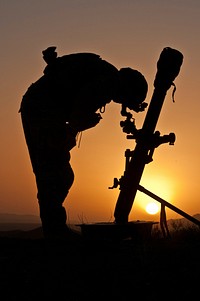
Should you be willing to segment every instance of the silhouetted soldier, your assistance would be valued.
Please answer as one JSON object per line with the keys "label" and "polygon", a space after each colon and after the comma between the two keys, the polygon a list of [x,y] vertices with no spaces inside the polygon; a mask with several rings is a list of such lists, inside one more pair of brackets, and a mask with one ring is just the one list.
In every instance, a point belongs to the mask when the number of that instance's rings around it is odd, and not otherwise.
{"label": "silhouetted soldier", "polygon": [[29,87],[22,100],[20,111],[26,140],[34,173],[36,177],[40,214],[44,235],[46,237],[71,237],[71,232],[66,224],[66,213],[63,203],[74,180],[74,175],[70,163],[70,151],[76,144],[76,137],[79,132],[95,126],[99,123],[101,116],[97,111],[103,112],[106,104],[112,100],[123,105],[136,112],[143,111],[146,106],[143,102],[147,93],[147,83],[143,75],[139,72],[130,68],[123,68],[118,71],[114,66],[99,57],[101,56],[91,53],[83,53],[69,54],[58,58],[55,51],[56,47],[49,47],[43,53],[43,57],[47,64],[43,76]]}

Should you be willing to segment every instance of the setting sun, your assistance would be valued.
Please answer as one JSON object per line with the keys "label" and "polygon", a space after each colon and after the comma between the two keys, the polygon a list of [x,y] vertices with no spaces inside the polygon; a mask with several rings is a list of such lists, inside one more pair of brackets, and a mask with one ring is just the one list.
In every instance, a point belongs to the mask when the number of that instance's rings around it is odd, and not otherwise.
{"label": "setting sun", "polygon": [[159,210],[159,206],[155,203],[153,202],[149,202],[151,203],[148,203],[146,207],[146,211],[147,213],[152,215],[157,214]]}
{"label": "setting sun", "polygon": [[[157,174],[152,170],[151,166],[146,169],[143,177],[141,183],[144,188],[166,201],[172,204],[173,204],[174,199],[176,190],[175,191],[176,185],[175,181],[174,184],[171,179],[167,176],[161,174],[161,173]],[[142,219],[148,218],[148,216],[152,216],[156,219],[159,219],[160,205],[160,203],[155,200],[151,197],[145,193],[141,192],[143,191],[138,191],[137,194],[133,209],[132,210],[131,215],[133,219],[135,214],[136,216],[136,210],[138,215],[138,216],[142,216]]]}

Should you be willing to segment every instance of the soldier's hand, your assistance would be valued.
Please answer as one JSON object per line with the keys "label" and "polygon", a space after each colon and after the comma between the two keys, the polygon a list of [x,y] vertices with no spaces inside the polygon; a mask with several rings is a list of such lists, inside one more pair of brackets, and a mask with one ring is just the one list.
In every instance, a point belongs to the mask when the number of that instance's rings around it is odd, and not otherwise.
{"label": "soldier's hand", "polygon": [[100,114],[98,113],[93,113],[91,114],[87,114],[74,116],[73,120],[70,123],[71,126],[75,128],[78,132],[81,131],[83,131],[93,127],[97,125],[102,118]]}

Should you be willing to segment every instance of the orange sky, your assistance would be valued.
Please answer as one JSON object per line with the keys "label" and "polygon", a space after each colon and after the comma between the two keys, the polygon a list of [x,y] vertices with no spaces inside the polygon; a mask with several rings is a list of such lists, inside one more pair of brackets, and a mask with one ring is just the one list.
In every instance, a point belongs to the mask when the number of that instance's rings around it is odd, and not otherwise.
{"label": "orange sky", "polygon": [[[0,118],[1,122],[0,133],[1,144],[0,153],[1,162],[0,177],[0,212],[38,214],[35,183],[21,126],[20,116],[17,112],[23,95],[29,85],[40,77],[45,65],[42,59],[41,51],[51,45],[55,45],[59,55],[75,52],[94,52],[99,54],[118,68],[129,66],[142,72],[148,81],[149,87],[147,102],[151,99],[157,60],[163,48],[167,46],[178,49],[184,56],[184,61],[180,74],[176,80],[177,91],[175,96],[176,102],[171,101],[171,91],[168,92],[160,117],[157,129],[163,134],[175,132],[177,140],[174,146],[163,145],[155,151],[153,162],[146,166],[141,182],[144,186],[189,214],[200,213],[200,187],[199,183],[200,149],[199,135],[200,121],[199,113],[200,109],[199,95],[200,91],[200,55],[200,1],[174,0],[163,1],[155,0],[125,1],[111,0],[105,1],[89,0],[85,1],[77,0],[54,0],[16,1],[12,0],[0,2],[1,69],[0,78],[1,85],[0,94]],[[124,170],[124,152],[126,148],[134,149],[134,141],[127,140],[119,125],[121,118],[119,105],[113,103],[107,106],[101,122],[97,127],[83,133],[81,147],[73,149],[71,162],[76,176],[74,184],[65,203],[69,216],[69,220],[77,220],[87,222],[113,220],[113,213],[119,190],[107,190],[112,183],[114,177],[120,177]],[[150,199],[138,192],[129,219],[153,219],[145,214],[144,206]],[[146,113],[135,114],[137,128],[142,125]],[[180,217],[169,210],[167,217]]]}

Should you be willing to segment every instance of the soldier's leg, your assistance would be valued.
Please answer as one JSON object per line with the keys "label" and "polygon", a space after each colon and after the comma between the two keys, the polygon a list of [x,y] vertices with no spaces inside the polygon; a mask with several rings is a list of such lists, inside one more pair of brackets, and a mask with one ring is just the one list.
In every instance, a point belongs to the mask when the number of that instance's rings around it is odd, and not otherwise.
{"label": "soldier's leg", "polygon": [[45,236],[52,236],[64,233],[66,229],[66,223],[67,217],[65,208],[63,207],[63,203],[68,193],[70,188],[73,185],[74,175],[71,167],[69,163],[59,169],[52,167],[52,170],[48,169],[48,170],[43,169],[36,177],[38,192],[38,198],[40,211],[40,215]]}
{"label": "soldier's leg", "polygon": [[50,124],[39,120],[34,116],[34,119],[32,118],[33,114],[27,114],[27,112],[22,111],[22,122],[33,169],[34,175],[35,173],[38,192],[38,197],[40,213],[44,234],[52,232],[60,231],[66,227],[66,212],[63,203],[74,180],[74,175],[69,162],[70,160],[70,153],[66,149],[66,144],[68,140],[67,133],[65,130],[65,125]]}
{"label": "soldier's leg", "polygon": [[65,199],[74,180],[74,174],[70,165],[70,154],[66,147],[66,142],[68,138],[66,134],[65,127],[61,125],[53,125],[55,126],[42,127],[40,131],[40,147],[38,147],[36,156],[37,160],[36,168],[35,172],[38,191],[38,198],[40,211],[40,215],[45,236],[56,235],[66,230],[66,211],[63,205]]}

